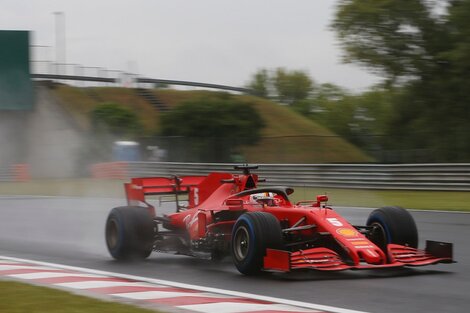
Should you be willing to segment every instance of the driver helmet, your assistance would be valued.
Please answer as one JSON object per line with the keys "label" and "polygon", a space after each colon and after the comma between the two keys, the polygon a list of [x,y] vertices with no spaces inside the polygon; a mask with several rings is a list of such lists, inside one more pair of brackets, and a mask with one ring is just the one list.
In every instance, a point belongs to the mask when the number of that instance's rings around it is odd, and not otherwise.
{"label": "driver helmet", "polygon": [[259,203],[263,205],[270,206],[274,206],[275,204],[274,197],[274,193],[270,192],[262,192],[264,193],[260,193],[252,194],[250,197],[250,202],[255,202]]}

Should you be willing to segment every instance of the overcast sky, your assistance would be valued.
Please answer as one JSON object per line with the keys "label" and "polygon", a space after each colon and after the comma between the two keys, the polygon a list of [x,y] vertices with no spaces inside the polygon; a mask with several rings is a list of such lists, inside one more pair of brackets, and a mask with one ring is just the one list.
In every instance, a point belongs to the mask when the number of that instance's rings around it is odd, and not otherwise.
{"label": "overcast sky", "polygon": [[0,0],[0,30],[29,30],[33,31],[32,44],[50,46],[50,48],[37,48],[35,58],[55,60],[55,12],[65,12],[66,62],[134,72],[152,78],[184,80],[239,86],[246,84],[254,72],[261,68],[273,69],[279,67],[305,71],[318,83],[331,82],[355,91],[360,91],[377,82],[378,78],[353,65],[341,64],[341,52],[334,34],[329,28],[337,0],[93,0]]}

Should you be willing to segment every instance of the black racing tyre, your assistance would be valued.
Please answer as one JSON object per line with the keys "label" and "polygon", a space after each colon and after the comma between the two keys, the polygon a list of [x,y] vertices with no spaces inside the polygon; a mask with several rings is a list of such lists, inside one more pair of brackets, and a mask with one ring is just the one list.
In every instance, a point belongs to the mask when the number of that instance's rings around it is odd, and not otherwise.
{"label": "black racing tyre", "polygon": [[242,274],[249,275],[257,274],[261,271],[263,264],[263,259],[266,253],[266,248],[281,249],[283,245],[282,232],[280,224],[276,217],[266,212],[248,212],[240,216],[233,227],[231,245],[231,253],[233,261],[236,267]]}
{"label": "black racing tyre", "polygon": [[112,257],[118,260],[140,259],[144,259],[148,257],[152,251],[154,238],[154,226],[152,217],[147,208],[135,206],[125,206],[113,208],[107,218],[105,229],[105,235],[107,247]]}
{"label": "black racing tyre", "polygon": [[386,246],[391,243],[417,248],[418,244],[418,233],[415,221],[408,211],[400,207],[382,207],[384,208],[377,209],[371,212],[365,225],[373,227],[368,237],[373,242],[385,252],[387,251]]}

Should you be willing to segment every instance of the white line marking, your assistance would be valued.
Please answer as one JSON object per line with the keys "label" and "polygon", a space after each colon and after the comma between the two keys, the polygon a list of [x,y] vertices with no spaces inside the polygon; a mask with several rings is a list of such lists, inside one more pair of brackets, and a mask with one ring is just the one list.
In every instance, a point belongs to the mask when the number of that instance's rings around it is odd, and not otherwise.
{"label": "white line marking", "polygon": [[299,312],[320,312],[318,311],[313,311],[309,309],[304,309],[297,307],[289,306],[281,304],[267,304],[245,303],[238,303],[222,302],[220,303],[201,304],[191,305],[186,305],[178,306],[178,308],[205,313],[236,313],[240,312],[263,311],[283,311],[290,312],[294,311]]}
{"label": "white line marking", "polygon": [[54,268],[42,266],[28,265],[0,265],[0,271],[5,271],[22,269],[35,270],[49,270],[53,271],[54,269]]}
{"label": "white line marking", "polygon": [[365,313],[367,312],[341,308],[330,306],[291,300],[253,294],[247,293],[200,286],[163,280],[137,276],[104,271],[78,267],[64,265],[25,259],[4,256],[0,256],[0,259],[36,264],[50,267],[52,266],[58,269],[62,269],[83,272],[100,275],[106,275],[126,279],[147,282],[151,284],[165,285],[178,288],[191,289],[206,292],[227,295],[231,296],[258,300],[271,302],[305,308],[315,310],[332,312],[333,313]]}
{"label": "white line marking", "polygon": [[127,282],[105,281],[97,281],[89,280],[91,281],[74,282],[60,283],[54,284],[52,285],[63,287],[75,289],[86,289],[99,288],[112,287],[129,286],[148,287],[152,287],[155,285],[146,284],[148,283],[132,282]]}
{"label": "white line marking", "polygon": [[133,299],[160,299],[178,297],[200,297],[217,299],[220,298],[228,298],[239,299],[239,297],[228,296],[219,294],[200,292],[202,293],[188,292],[166,291],[144,291],[140,292],[136,292],[122,293],[112,294],[112,296],[116,296],[121,297]]}
{"label": "white line marking", "polygon": [[156,299],[160,299],[178,297],[194,296],[205,297],[210,297],[210,295],[198,293],[183,292],[165,291],[144,291],[142,292],[136,292],[124,293],[112,294],[115,296],[132,299],[141,300]]}
{"label": "white line marking", "polygon": [[14,261],[8,260],[0,260],[0,264],[3,265],[9,265],[22,264],[22,263]]}

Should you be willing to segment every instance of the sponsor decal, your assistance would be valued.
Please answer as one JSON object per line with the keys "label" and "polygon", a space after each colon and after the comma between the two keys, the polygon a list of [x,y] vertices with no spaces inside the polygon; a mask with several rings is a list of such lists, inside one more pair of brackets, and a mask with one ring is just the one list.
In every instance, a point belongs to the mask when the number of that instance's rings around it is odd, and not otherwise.
{"label": "sponsor decal", "polygon": [[340,227],[344,225],[336,218],[326,218],[327,221],[334,226]]}
{"label": "sponsor decal", "polygon": [[195,205],[199,205],[199,188],[195,187],[197,188],[194,188],[194,203]]}
{"label": "sponsor decal", "polygon": [[366,250],[366,251],[369,255],[373,257],[377,257],[379,256],[375,251],[371,250]]}
{"label": "sponsor decal", "polygon": [[370,243],[369,242],[364,240],[359,240],[361,241],[353,241],[352,244],[356,246],[366,245],[370,245]]}
{"label": "sponsor decal", "polygon": [[341,235],[345,237],[355,237],[359,234],[358,233],[356,230],[348,228],[339,228],[335,231],[340,235]]}

